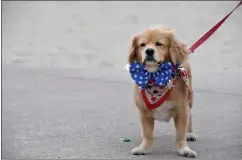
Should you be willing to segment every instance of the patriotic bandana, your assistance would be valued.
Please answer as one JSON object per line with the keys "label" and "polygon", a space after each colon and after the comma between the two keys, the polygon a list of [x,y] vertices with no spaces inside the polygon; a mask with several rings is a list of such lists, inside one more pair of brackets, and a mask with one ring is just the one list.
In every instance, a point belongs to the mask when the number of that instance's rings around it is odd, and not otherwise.
{"label": "patriotic bandana", "polygon": [[153,73],[148,72],[145,67],[145,66],[136,61],[134,63],[130,64],[129,68],[129,72],[130,72],[132,78],[135,82],[142,90],[145,89],[145,88],[151,79],[153,79],[158,86],[164,86],[168,84],[171,78],[174,78],[176,74],[176,69],[174,69],[181,65],[179,64],[175,66],[170,62],[168,61],[161,64],[158,69],[157,72]]}

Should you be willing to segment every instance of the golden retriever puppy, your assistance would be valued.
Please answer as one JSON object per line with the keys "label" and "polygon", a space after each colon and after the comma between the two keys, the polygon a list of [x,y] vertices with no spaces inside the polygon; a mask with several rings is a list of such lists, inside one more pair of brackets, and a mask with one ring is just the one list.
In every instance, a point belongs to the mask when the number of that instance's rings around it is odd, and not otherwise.
{"label": "golden retriever puppy", "polygon": [[[169,122],[173,117],[176,130],[176,145],[179,155],[187,157],[196,157],[197,153],[188,147],[187,141],[195,141],[197,136],[193,133],[192,126],[192,122],[190,110],[192,107],[193,98],[192,81],[192,77],[190,65],[187,59],[189,52],[185,45],[180,42],[176,39],[172,30],[168,28],[164,28],[160,27],[147,30],[134,36],[131,43],[128,60],[130,65],[136,63],[138,66],[128,69],[133,71],[137,68],[144,66],[143,71],[138,70],[139,73],[147,76],[143,77],[138,75],[138,74],[130,72],[133,79],[140,78],[140,80],[147,79],[147,81],[141,81],[137,80],[134,89],[134,100],[137,107],[141,126],[142,143],[137,147],[132,149],[132,154],[137,155],[143,155],[151,152],[150,151],[153,143],[154,120]],[[186,76],[177,74],[178,70],[176,69],[172,70],[163,70],[165,75],[167,71],[176,73],[174,77],[170,76],[166,83],[162,83],[162,80],[156,77],[157,81],[155,82],[147,78],[149,74],[151,79],[155,79],[154,73],[155,74],[165,62],[171,62],[165,64],[170,66],[172,62],[173,69],[180,62],[182,65],[179,71],[185,71]],[[154,108],[149,108],[147,104],[155,99],[163,99],[162,102],[150,104]],[[138,83],[146,83],[143,87]],[[160,81],[160,86],[155,84]],[[155,90],[159,95],[154,95]],[[149,96],[152,97],[149,101]],[[160,74],[163,74],[161,71]]]}

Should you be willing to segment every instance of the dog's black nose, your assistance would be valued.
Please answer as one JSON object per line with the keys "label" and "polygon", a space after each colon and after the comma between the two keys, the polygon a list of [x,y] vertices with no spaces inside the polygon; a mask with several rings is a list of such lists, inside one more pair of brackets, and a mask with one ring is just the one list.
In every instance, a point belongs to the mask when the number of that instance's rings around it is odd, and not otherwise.
{"label": "dog's black nose", "polygon": [[150,48],[146,49],[146,52],[147,56],[153,56],[154,54],[154,49]]}

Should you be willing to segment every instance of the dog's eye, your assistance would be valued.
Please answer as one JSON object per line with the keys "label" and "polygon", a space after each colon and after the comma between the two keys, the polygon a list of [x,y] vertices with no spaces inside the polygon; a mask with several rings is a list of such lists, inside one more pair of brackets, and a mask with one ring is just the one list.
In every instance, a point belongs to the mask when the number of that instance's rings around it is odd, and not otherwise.
{"label": "dog's eye", "polygon": [[145,47],[145,43],[141,43],[140,46],[141,47]]}
{"label": "dog's eye", "polygon": [[163,44],[159,42],[156,42],[156,46],[163,46]]}

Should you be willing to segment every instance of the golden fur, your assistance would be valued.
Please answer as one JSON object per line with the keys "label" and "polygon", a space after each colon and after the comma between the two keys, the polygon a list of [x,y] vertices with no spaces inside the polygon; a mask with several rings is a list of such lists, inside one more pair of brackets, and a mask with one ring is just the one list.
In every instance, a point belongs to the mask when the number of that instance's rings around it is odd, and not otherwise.
{"label": "golden fur", "polygon": [[[156,50],[155,56],[160,60],[163,61],[167,60],[171,61],[175,64],[182,61],[183,66],[186,70],[188,74],[189,80],[189,85],[191,92],[191,97],[188,101],[188,92],[186,88],[182,79],[178,77],[175,86],[169,96],[166,102],[172,102],[173,106],[169,111],[169,114],[173,117],[176,130],[176,144],[178,151],[181,156],[195,157],[197,156],[196,152],[190,149],[187,144],[187,140],[196,140],[195,134],[193,133],[191,116],[190,114],[190,110],[192,107],[193,98],[192,87],[192,78],[191,67],[188,61],[188,56],[189,52],[184,44],[177,40],[172,30],[168,28],[156,28],[152,29],[149,29],[133,37],[131,43],[128,59],[129,63],[133,63],[136,59],[139,63],[143,63],[143,50],[144,46],[140,46],[141,42]],[[140,145],[132,150],[132,154],[145,154],[149,152],[153,143],[153,139],[154,121],[155,120],[153,111],[148,111],[142,98],[139,87],[135,84],[134,91],[134,100],[137,108],[140,121],[141,125],[142,141]],[[155,45],[157,41],[161,42],[163,46],[157,46]]]}

